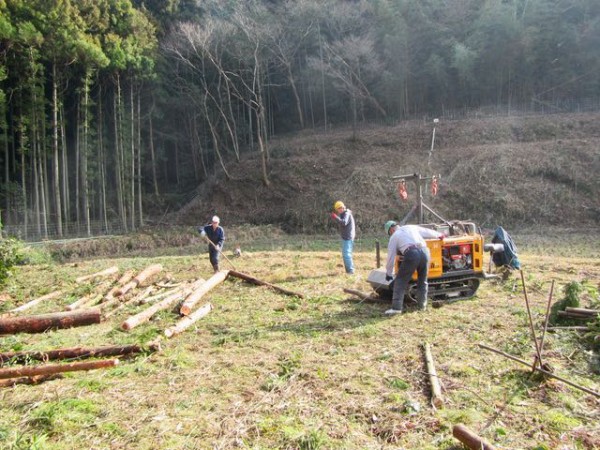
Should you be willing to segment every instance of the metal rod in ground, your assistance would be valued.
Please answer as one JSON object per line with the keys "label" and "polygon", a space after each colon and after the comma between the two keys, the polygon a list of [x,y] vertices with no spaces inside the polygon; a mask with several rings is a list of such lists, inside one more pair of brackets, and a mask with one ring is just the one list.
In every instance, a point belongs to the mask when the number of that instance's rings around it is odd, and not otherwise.
{"label": "metal rod in ground", "polygon": [[536,370],[536,366],[539,362],[540,367],[543,365],[540,348],[538,344],[534,326],[528,298],[524,277],[522,269],[520,270],[520,274],[522,282],[525,300],[529,319],[530,327],[532,334],[533,339],[535,346],[537,359],[534,359],[534,362],[532,366],[532,371]]}
{"label": "metal rod in ground", "polygon": [[540,352],[543,351],[543,348],[545,336],[548,326],[549,316],[552,299],[553,295],[554,285],[554,280],[552,280],[550,291],[548,298],[547,306],[546,311],[544,325],[540,342]]}
{"label": "metal rod in ground", "polygon": [[[569,385],[592,395],[600,399],[600,393],[584,387],[578,385],[543,369],[536,367],[535,370],[548,376],[559,380]],[[483,344],[478,344],[479,347],[493,352],[503,356],[507,358],[525,365],[530,367],[529,363],[514,356],[508,354],[504,352],[490,347]]]}

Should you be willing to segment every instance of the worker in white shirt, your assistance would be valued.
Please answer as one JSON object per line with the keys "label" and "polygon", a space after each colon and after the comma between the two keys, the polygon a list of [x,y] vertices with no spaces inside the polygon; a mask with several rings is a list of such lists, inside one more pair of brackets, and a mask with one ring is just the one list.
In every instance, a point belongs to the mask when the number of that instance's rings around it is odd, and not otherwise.
{"label": "worker in white shirt", "polygon": [[[386,268],[386,281],[394,280],[393,287],[392,308],[385,311],[386,315],[402,314],[405,292],[415,270],[417,271],[417,298],[418,308],[422,311],[426,310],[428,286],[427,280],[430,258],[430,254],[424,239],[443,239],[444,235],[436,231],[416,225],[409,225],[399,226],[395,221],[389,221],[383,226],[390,237],[388,245]],[[394,272],[395,258],[399,253],[404,258],[394,279]]]}

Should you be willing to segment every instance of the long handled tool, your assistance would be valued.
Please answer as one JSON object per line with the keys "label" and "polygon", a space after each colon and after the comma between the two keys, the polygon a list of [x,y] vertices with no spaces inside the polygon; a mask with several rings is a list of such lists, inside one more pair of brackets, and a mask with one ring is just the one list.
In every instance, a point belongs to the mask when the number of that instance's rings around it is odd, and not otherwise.
{"label": "long handled tool", "polygon": [[222,255],[227,262],[231,265],[233,269],[237,271],[236,267],[234,265],[226,255],[205,235],[204,238],[214,249],[218,251],[220,255]]}

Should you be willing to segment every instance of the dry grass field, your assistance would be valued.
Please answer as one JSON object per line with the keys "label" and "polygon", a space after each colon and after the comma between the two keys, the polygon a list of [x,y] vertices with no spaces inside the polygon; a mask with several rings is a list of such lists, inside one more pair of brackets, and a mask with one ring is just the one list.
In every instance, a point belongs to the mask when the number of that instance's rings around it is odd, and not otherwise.
{"label": "dry grass field", "polygon": [[[473,299],[390,318],[383,315],[388,303],[361,302],[343,292],[343,287],[369,292],[366,277],[376,262],[370,245],[357,246],[357,275],[344,275],[337,243],[320,250],[246,250],[241,258],[231,259],[237,270],[305,295],[302,299],[230,278],[205,297],[215,309],[183,333],[167,340],[162,332],[178,319],[170,309],[128,332],[119,327],[126,318],[144,309],[131,304],[99,324],[43,333],[0,336],[0,351],[46,350],[66,347],[161,342],[161,351],[123,359],[116,368],[64,374],[62,378],[35,385],[20,385],[0,389],[0,448],[16,449],[461,449],[460,443],[452,435],[452,425],[462,423],[500,449],[600,449],[600,398],[531,372],[527,367],[477,347],[480,342],[531,362],[535,353],[519,274],[514,273],[505,281],[485,281]],[[160,262],[175,283],[212,275],[206,254],[195,253],[179,256],[110,258],[57,263],[48,259],[16,268],[1,297],[0,313],[59,288],[65,295],[38,305],[30,314],[59,311],[86,293],[99,288],[100,282],[75,283],[75,279],[117,264],[121,273]],[[555,281],[554,300],[560,300],[565,284],[578,280],[587,288],[581,297],[581,307],[599,306],[600,257],[588,236],[537,234],[521,239],[521,262],[537,333],[542,327],[551,282]],[[576,331],[547,333],[542,356],[561,377],[600,393],[600,366],[598,356]],[[431,346],[444,398],[443,408],[432,408],[422,344]]]}

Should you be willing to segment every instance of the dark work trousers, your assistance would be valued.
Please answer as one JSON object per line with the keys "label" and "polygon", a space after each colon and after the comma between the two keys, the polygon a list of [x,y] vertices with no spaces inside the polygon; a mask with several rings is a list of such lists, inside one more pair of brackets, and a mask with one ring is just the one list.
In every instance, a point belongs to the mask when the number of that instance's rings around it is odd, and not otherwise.
{"label": "dark work trousers", "polygon": [[414,247],[407,250],[403,255],[403,260],[400,265],[398,273],[394,281],[392,308],[398,310],[403,311],[404,298],[408,284],[410,281],[415,270],[416,270],[418,275],[417,284],[418,291],[417,298],[419,309],[425,309],[427,304],[427,299],[428,285],[427,280],[430,256],[428,247],[422,248],[418,248]]}
{"label": "dark work trousers", "polygon": [[209,245],[209,258],[215,272],[219,271],[219,255],[220,257],[219,251],[215,249],[213,245]]}

